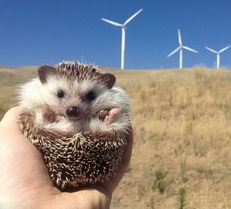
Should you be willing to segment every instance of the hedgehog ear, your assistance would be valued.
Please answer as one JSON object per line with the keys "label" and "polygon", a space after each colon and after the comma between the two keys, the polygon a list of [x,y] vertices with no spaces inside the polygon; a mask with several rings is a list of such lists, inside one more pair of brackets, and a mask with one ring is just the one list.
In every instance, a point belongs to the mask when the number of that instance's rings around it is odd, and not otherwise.
{"label": "hedgehog ear", "polygon": [[112,88],[116,81],[116,78],[113,74],[107,73],[103,75],[102,74],[101,78],[105,85],[110,89]]}
{"label": "hedgehog ear", "polygon": [[47,81],[47,76],[51,75],[52,74],[56,74],[57,71],[56,68],[53,67],[48,65],[45,65],[41,66],[38,70],[38,75],[40,80],[42,84],[45,84]]}

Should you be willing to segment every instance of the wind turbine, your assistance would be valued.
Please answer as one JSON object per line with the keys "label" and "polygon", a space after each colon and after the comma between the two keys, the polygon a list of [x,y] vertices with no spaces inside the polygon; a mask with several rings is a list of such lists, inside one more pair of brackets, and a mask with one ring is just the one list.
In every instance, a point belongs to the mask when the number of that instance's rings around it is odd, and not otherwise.
{"label": "wind turbine", "polygon": [[173,56],[171,55],[175,54],[178,50],[180,54],[179,55],[179,68],[182,69],[183,65],[183,49],[185,49],[191,51],[195,53],[197,53],[199,52],[189,47],[183,45],[182,42],[181,33],[179,29],[178,30],[178,37],[179,47],[178,47],[166,56],[168,57]]}
{"label": "wind turbine", "polygon": [[220,54],[230,48],[231,46],[229,46],[231,45],[227,46],[218,51],[215,50],[208,47],[205,47],[206,49],[213,53],[217,54],[217,69],[221,68],[220,67]]}
{"label": "wind turbine", "polygon": [[122,32],[121,45],[121,69],[124,69],[124,65],[125,61],[124,63],[125,55],[125,37],[126,25],[133,19],[141,12],[142,12],[143,9],[141,9],[139,10],[127,19],[123,24],[119,23],[103,18],[100,19],[108,23],[118,27],[121,27]]}

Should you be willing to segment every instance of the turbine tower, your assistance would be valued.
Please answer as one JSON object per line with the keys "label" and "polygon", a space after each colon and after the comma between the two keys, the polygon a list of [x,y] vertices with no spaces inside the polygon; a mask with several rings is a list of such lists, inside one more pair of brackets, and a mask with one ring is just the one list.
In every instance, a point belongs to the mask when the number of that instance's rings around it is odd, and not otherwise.
{"label": "turbine tower", "polygon": [[179,68],[182,69],[183,67],[183,49],[185,49],[195,53],[197,53],[199,52],[189,47],[183,45],[182,42],[181,33],[179,29],[178,30],[178,37],[179,47],[178,47],[166,56],[168,57],[172,56],[174,54],[178,51],[179,51]]}
{"label": "turbine tower", "polygon": [[213,53],[217,54],[217,64],[216,62],[217,66],[217,69],[221,68],[220,67],[220,54],[230,48],[231,46],[229,46],[231,45],[227,46],[218,51],[215,50],[208,47],[205,47],[206,49]]}
{"label": "turbine tower", "polygon": [[123,24],[119,23],[103,18],[100,19],[108,23],[118,27],[121,27],[122,32],[121,45],[121,69],[124,69],[125,59],[125,37],[126,25],[133,19],[141,12],[142,12],[143,9],[141,9],[139,10],[126,20]]}

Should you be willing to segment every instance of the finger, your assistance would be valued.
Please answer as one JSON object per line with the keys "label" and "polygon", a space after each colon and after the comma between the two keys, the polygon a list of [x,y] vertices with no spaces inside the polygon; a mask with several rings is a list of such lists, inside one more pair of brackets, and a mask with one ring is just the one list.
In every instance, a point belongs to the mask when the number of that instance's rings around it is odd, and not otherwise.
{"label": "finger", "polygon": [[5,131],[3,132],[8,132],[6,131],[12,132],[13,129],[15,134],[15,130],[16,131],[19,133],[21,133],[19,129],[18,122],[17,124],[17,119],[20,113],[21,113],[21,109],[18,107],[14,107],[12,108],[6,112],[3,118],[0,123],[0,129],[3,130]]}
{"label": "finger", "polygon": [[132,153],[133,141],[133,130],[131,126],[127,132],[127,144],[124,151],[124,155],[123,155],[122,159],[118,172],[114,178],[110,181],[103,185],[102,185],[103,187],[109,194],[113,192],[113,191],[121,180],[129,165]]}
{"label": "finger", "polygon": [[[69,193],[62,193],[60,194],[61,200],[62,201],[61,204],[66,203],[64,204],[80,205],[82,209],[83,208],[108,208],[110,207],[111,195],[101,190],[101,188],[85,188],[83,189],[75,192]],[[65,207],[65,206],[61,208],[68,208],[67,206]]]}
{"label": "finger", "polygon": [[132,153],[133,141],[133,131],[132,127],[130,127],[127,133],[127,145],[126,145],[123,157],[121,164],[121,165],[120,169],[122,173],[125,172],[130,162],[131,157]]}
{"label": "finger", "polygon": [[24,146],[28,146],[28,148],[30,148],[35,149],[29,141],[22,133],[19,127],[18,120],[18,118],[20,114],[22,111],[20,107],[13,107],[6,112],[1,122],[0,123],[0,140],[4,140],[6,142],[4,143],[9,143],[17,145],[20,143],[24,144],[22,145]]}

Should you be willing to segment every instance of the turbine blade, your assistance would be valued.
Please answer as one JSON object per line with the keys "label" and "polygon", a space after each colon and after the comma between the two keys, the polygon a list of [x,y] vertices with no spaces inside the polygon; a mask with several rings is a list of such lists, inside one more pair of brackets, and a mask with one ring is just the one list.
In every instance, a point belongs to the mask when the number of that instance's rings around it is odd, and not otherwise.
{"label": "turbine blade", "polygon": [[225,47],[220,50],[219,49],[219,53],[221,53],[230,48],[231,46],[230,45],[226,47]]}
{"label": "turbine blade", "polygon": [[116,26],[122,27],[122,24],[116,22],[103,18],[101,18],[101,20],[113,25]]}
{"label": "turbine blade", "polygon": [[126,20],[123,25],[125,26],[127,24],[133,19],[141,12],[144,10],[142,9],[139,10]]}
{"label": "turbine blade", "polygon": [[124,69],[125,57],[125,38],[126,40],[125,33],[125,29],[126,28],[122,27],[122,31],[121,44],[121,69]]}
{"label": "turbine blade", "polygon": [[217,69],[221,68],[220,67],[220,55],[221,54],[217,53]]}
{"label": "turbine blade", "polygon": [[169,57],[176,53],[181,47],[177,47],[177,48],[167,55],[167,57]]}
{"label": "turbine blade", "polygon": [[217,55],[218,52],[208,47],[205,47],[206,49],[213,53],[216,53]]}
{"label": "turbine blade", "polygon": [[183,48],[192,52],[197,53],[199,52],[189,47],[185,46],[183,46]]}
{"label": "turbine blade", "polygon": [[179,45],[182,46],[182,41],[180,29],[178,29],[178,37]]}

